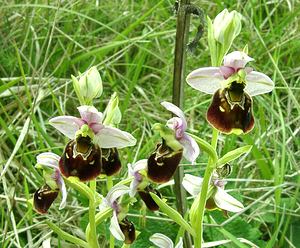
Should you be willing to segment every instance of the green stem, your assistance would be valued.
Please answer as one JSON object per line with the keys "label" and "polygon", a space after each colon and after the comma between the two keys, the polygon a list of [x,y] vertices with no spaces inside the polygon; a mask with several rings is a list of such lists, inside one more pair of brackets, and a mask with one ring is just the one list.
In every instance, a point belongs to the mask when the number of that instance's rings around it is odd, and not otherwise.
{"label": "green stem", "polygon": [[[214,162],[212,158],[210,158],[207,165],[204,176],[202,184],[200,196],[200,200],[197,211],[198,212],[197,217],[198,217],[195,223],[196,235],[194,247],[196,248],[200,248],[202,247],[203,235],[203,221],[207,195],[209,188],[210,180],[216,164]],[[216,149],[218,137],[219,132],[215,129],[213,129],[212,139],[211,144],[214,149]]]}
{"label": "green stem", "polygon": [[[113,186],[113,181],[111,176],[107,176],[107,180],[106,183],[107,187],[107,191],[109,191]],[[110,237],[109,246],[110,248],[114,248],[115,244],[115,240],[114,236],[110,233]]]}
{"label": "green stem", "polygon": [[111,176],[107,176],[107,182],[106,180],[107,187],[107,191],[109,191],[113,186],[113,181]]}
{"label": "green stem", "polygon": [[96,180],[92,180],[91,182],[90,180],[90,188],[93,193],[93,198],[91,199],[89,199],[89,221],[90,231],[88,236],[86,237],[89,244],[91,248],[99,248],[99,247],[96,230],[95,216],[96,214],[95,198],[96,188]]}

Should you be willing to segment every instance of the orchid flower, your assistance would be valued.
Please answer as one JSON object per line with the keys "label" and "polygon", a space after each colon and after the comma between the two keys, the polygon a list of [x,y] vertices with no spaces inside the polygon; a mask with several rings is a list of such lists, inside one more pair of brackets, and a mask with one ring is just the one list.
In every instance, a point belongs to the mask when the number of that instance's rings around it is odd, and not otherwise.
{"label": "orchid flower", "polygon": [[49,120],[50,125],[51,125],[62,133],[66,136],[71,139],[76,139],[76,132],[80,130],[84,126],[88,126],[92,133],[93,143],[98,145],[101,148],[123,148],[129,146],[134,146],[136,143],[136,139],[130,134],[117,128],[104,125],[102,122],[103,120],[103,115],[100,111],[99,113],[96,108],[92,106],[88,106],[84,105],[77,108],[80,114],[80,118],[72,116],[61,116],[55,117]]}
{"label": "orchid flower", "polygon": [[[243,204],[234,198],[230,195],[224,190],[225,182],[222,180],[216,178],[212,180],[213,193],[211,197],[207,200],[206,207],[209,209],[213,209],[217,208],[225,210],[232,212],[239,212],[243,210],[244,208]],[[182,182],[183,187],[194,197],[196,197],[201,191],[201,187],[203,180],[201,177],[194,176],[189,174],[185,174],[185,175]]]}
{"label": "orchid flower", "polygon": [[208,67],[200,68],[191,72],[187,77],[187,83],[192,87],[202,92],[209,94],[214,94],[213,99],[207,113],[207,121],[214,127],[225,134],[234,133],[238,134],[250,132],[254,126],[254,118],[252,114],[252,96],[254,96],[272,91],[274,87],[274,82],[266,75],[260,72],[255,71],[251,68],[246,66],[247,63],[254,60],[244,52],[234,51],[224,57],[223,66],[219,67]]}
{"label": "orchid flower", "polygon": [[145,175],[144,175],[147,168],[147,159],[143,159],[133,164],[128,163],[128,173],[129,177],[133,177],[133,179],[131,182],[130,187],[130,191],[129,193],[130,197],[134,197],[137,192],[149,210],[154,211],[158,211],[159,207],[153,199],[150,194],[150,192],[155,194],[161,198],[161,195],[158,190],[152,188],[152,187],[148,182],[147,180],[143,180],[145,179]]}
{"label": "orchid flower", "polygon": [[[66,205],[67,193],[65,184],[59,168],[59,163],[60,157],[54,153],[48,152],[37,155],[37,164],[47,167],[53,170],[53,172],[51,176],[51,180],[45,185],[37,190],[34,195],[34,206],[36,210],[40,213],[46,213],[55,199],[57,198],[59,190],[61,192],[62,198],[59,209],[63,209]],[[54,180],[54,184],[50,185]]]}
{"label": "orchid flower", "polygon": [[112,235],[118,240],[122,241],[126,244],[131,244],[135,239],[135,230],[134,226],[132,222],[128,221],[128,219],[123,217],[124,215],[122,212],[121,206],[119,204],[117,200],[122,196],[130,192],[130,188],[124,185],[115,185],[115,186],[111,188],[107,195],[102,201],[102,202],[99,207],[100,211],[104,209],[109,207],[113,209],[113,215],[111,219],[111,223],[109,228]]}
{"label": "orchid flower", "polygon": [[181,237],[178,242],[175,247],[174,244],[172,240],[170,238],[163,234],[159,233],[155,233],[150,237],[150,241],[158,247],[161,248],[183,248],[183,241]]}
{"label": "orchid flower", "polygon": [[175,136],[176,138],[183,147],[183,155],[189,162],[194,163],[200,152],[199,147],[195,140],[191,137],[185,132],[187,129],[187,122],[184,114],[182,110],[175,105],[169,102],[164,101],[160,104],[163,106],[168,110],[177,116],[172,118],[167,121],[167,126],[175,131]]}

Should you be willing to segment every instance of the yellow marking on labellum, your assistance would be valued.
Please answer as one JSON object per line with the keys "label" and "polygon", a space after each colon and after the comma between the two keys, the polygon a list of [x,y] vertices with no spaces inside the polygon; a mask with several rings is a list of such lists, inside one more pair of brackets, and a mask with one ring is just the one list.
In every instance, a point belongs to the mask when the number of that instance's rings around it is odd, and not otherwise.
{"label": "yellow marking on labellum", "polygon": [[221,106],[219,106],[219,110],[222,112],[225,112],[225,109]]}

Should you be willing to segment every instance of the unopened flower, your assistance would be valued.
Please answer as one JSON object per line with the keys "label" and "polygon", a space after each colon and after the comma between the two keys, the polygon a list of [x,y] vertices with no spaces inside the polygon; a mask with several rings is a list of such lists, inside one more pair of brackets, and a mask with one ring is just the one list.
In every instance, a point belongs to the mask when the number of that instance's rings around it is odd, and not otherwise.
{"label": "unopened flower", "polygon": [[214,127],[225,134],[234,133],[238,134],[250,132],[254,125],[254,118],[252,112],[252,96],[266,93],[272,91],[274,87],[274,82],[266,75],[262,73],[254,71],[249,67],[245,67],[248,62],[254,60],[243,52],[235,51],[224,57],[224,66],[218,67],[212,67],[200,68],[192,72],[188,75],[186,80],[190,86],[202,92],[209,94],[214,94],[212,102],[207,113],[207,121]]}
{"label": "unopened flower", "polygon": [[226,9],[223,10],[223,11],[218,14],[215,18],[213,22],[213,33],[215,40],[225,45],[226,48],[230,47],[232,42],[236,36],[240,33],[241,29],[241,20],[242,16],[236,11],[235,10],[230,12]]}
{"label": "unopened flower", "polygon": [[40,213],[46,213],[55,199],[57,198],[59,192],[61,192],[62,199],[60,205],[59,209],[63,209],[66,205],[67,193],[65,184],[62,176],[59,169],[59,163],[60,157],[54,153],[48,152],[37,155],[37,164],[43,166],[47,167],[53,170],[51,176],[44,186],[40,188],[35,192],[34,197],[34,206],[36,210]]}
{"label": "unopened flower", "polygon": [[85,72],[85,73],[81,74],[79,80],[72,75],[72,79],[74,88],[77,95],[81,103],[87,104],[91,104],[93,99],[97,97],[101,96],[103,90],[102,81],[101,77],[96,67],[94,66]]}
{"label": "unopened flower", "polygon": [[[212,210],[216,208],[232,212],[239,212],[243,210],[244,208],[243,204],[234,198],[230,195],[224,190],[225,183],[222,179],[213,178],[211,185],[212,187],[212,191],[211,195],[207,200],[206,204],[206,208]],[[203,180],[201,177],[194,176],[189,174],[185,174],[185,175],[182,182],[183,187],[193,196],[196,197],[201,192],[201,188]]]}
{"label": "unopened flower", "polygon": [[90,135],[94,144],[96,144],[101,148],[122,148],[135,145],[136,139],[130,134],[117,128],[104,125],[102,122],[103,118],[103,114],[100,112],[98,112],[96,108],[92,106],[88,106],[84,105],[77,108],[80,114],[80,118],[72,116],[61,116],[55,117],[49,120],[49,123],[58,130],[69,138],[74,140],[76,137],[76,132],[85,127],[89,128],[87,132],[91,129],[92,133],[88,135]]}
{"label": "unopened flower", "polygon": [[183,248],[183,241],[181,237],[178,242],[175,247],[174,244],[172,240],[170,238],[163,234],[159,233],[155,233],[150,237],[150,241],[158,247],[161,248]]}
{"label": "unopened flower", "polygon": [[107,195],[102,201],[101,205],[100,206],[100,210],[109,207],[113,209],[113,215],[111,219],[111,223],[109,228],[112,235],[118,240],[122,241],[126,244],[132,244],[135,239],[135,229],[133,223],[128,220],[124,214],[120,205],[118,202],[118,198],[119,198],[125,194],[129,193],[130,191],[129,187],[128,187],[124,185],[115,185],[115,186],[111,188]]}

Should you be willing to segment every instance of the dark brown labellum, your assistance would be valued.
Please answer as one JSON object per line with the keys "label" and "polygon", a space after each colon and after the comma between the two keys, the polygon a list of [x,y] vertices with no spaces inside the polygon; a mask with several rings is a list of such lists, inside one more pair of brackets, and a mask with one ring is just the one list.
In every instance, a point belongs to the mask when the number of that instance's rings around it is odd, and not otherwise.
{"label": "dark brown labellum", "polygon": [[75,140],[71,140],[66,146],[63,154],[60,160],[59,165],[60,170],[62,174],[66,177],[73,176],[78,177],[82,181],[86,181],[91,180],[95,178],[100,174],[101,170],[101,149],[96,145],[92,143],[90,137],[80,137]]}
{"label": "dark brown labellum", "polygon": [[161,144],[157,145],[157,146],[156,150],[152,153],[148,159],[147,163],[148,167],[147,171],[147,175],[153,182],[160,183],[164,183],[169,181],[173,175],[177,168],[181,160],[182,156],[183,149],[177,150],[179,151],[174,151],[164,143],[166,142],[164,140]]}
{"label": "dark brown labellum", "polygon": [[207,119],[211,125],[220,131],[224,133],[230,133],[236,130],[240,130],[244,133],[251,131],[254,126],[254,118],[252,112],[252,100],[250,96],[243,90],[244,85],[233,82],[231,88],[220,89],[215,93],[211,104],[208,110],[207,115]]}
{"label": "dark brown labellum", "polygon": [[124,243],[127,244],[132,244],[136,238],[135,229],[134,224],[131,222],[126,218],[125,218],[119,223],[121,230],[125,236],[125,240]]}
{"label": "dark brown labellum", "polygon": [[161,195],[158,190],[154,189],[153,189],[151,185],[148,185],[145,189],[141,190],[138,191],[139,194],[141,198],[146,205],[148,209],[152,211],[156,211],[159,210],[159,207],[153,199],[150,194],[150,193],[154,193],[155,194],[159,197],[161,198]]}
{"label": "dark brown labellum", "polygon": [[48,210],[55,199],[57,198],[59,190],[55,190],[51,189],[47,184],[37,190],[34,195],[34,207],[39,213],[43,214],[47,213]]}
{"label": "dark brown labellum", "polygon": [[121,168],[121,162],[119,158],[118,150],[116,148],[112,148],[106,149],[103,148],[101,149],[102,153],[102,169],[101,174],[106,174],[104,175],[110,176],[116,174]]}

